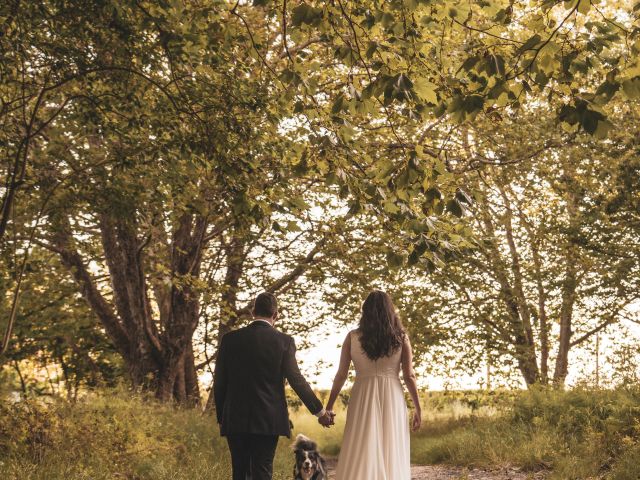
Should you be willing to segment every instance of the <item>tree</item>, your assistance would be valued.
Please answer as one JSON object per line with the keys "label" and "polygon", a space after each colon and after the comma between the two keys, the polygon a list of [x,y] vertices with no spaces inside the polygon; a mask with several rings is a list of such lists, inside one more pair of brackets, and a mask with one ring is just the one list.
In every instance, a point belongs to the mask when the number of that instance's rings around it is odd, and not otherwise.
{"label": "tree", "polygon": [[[2,349],[6,350],[19,310],[19,296],[31,253],[42,247],[57,254],[123,361],[134,386],[154,389],[160,399],[194,404],[198,401],[197,367],[207,366],[215,355],[201,346],[205,361],[197,365],[193,333],[201,327],[209,344],[246,319],[249,292],[258,287],[247,278],[258,270],[256,255],[267,250],[283,269],[259,276],[262,286],[281,293],[294,288],[299,280],[315,282],[354,274],[340,270],[369,252],[379,265],[375,275],[385,276],[384,269],[406,266],[432,272],[474,247],[472,228],[464,219],[481,187],[472,172],[485,165],[509,165],[560,149],[556,142],[531,138],[514,149],[517,112],[548,104],[544,119],[557,118],[569,137],[582,130],[600,140],[611,130],[620,99],[637,99],[637,12],[622,4],[601,8],[581,0],[562,5],[546,2],[533,6],[503,2],[468,5],[460,2],[375,2],[232,2],[214,0],[196,3],[135,1],[9,3],[0,8],[5,33],[0,38],[2,88],[0,149],[5,180],[0,221],[1,249],[20,253],[22,261],[11,264],[15,280]],[[336,213],[321,220],[309,220],[312,205],[337,204]],[[344,299],[340,307],[356,302],[353,287],[343,284],[331,294]],[[525,313],[519,341],[532,362],[532,346]],[[502,130],[499,147],[477,127],[490,125]],[[288,252],[276,242],[291,242],[299,233],[302,245]],[[353,258],[330,258],[356,247],[361,249]],[[506,198],[512,198],[508,177],[500,180]],[[525,128],[544,129],[548,123],[529,120]],[[571,300],[571,272],[567,272],[566,297]],[[485,189],[487,210],[495,199]],[[210,329],[209,319],[217,314],[216,328]],[[568,301],[564,312],[570,317],[572,301]]]}
{"label": "tree", "polygon": [[[477,249],[465,251],[429,278],[425,278],[426,286],[419,296],[426,299],[425,311],[433,313],[462,333],[456,340],[461,341],[469,362],[477,365],[486,360],[487,353],[498,358],[510,357],[515,361],[527,385],[552,382],[558,386],[564,385],[570,364],[570,351],[629,314],[628,307],[638,300],[638,276],[637,223],[630,214],[636,203],[626,192],[638,181],[635,143],[637,120],[633,108],[621,107],[617,114],[631,119],[631,129],[617,132],[608,145],[580,136],[567,138],[534,159],[507,167],[482,169],[476,176],[478,193],[477,200],[470,209],[469,219],[480,242]],[[555,357],[554,371],[550,372],[551,355]],[[495,138],[501,135],[499,130],[487,133]],[[508,138],[502,137],[499,144],[506,145]],[[538,110],[534,114],[537,122],[541,117]],[[517,151],[520,145],[510,147]]]}

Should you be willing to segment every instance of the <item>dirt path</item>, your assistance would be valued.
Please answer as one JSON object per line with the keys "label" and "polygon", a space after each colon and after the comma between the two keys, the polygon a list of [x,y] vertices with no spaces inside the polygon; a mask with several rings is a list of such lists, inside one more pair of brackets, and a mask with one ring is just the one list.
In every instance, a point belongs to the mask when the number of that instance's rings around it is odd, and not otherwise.
{"label": "dirt path", "polygon": [[[529,480],[533,479],[537,480],[541,480],[545,478],[542,473],[533,474],[520,472],[514,469],[487,470],[475,469],[469,469],[441,466],[412,466],[412,480]],[[329,459],[327,463],[329,467],[329,479],[334,479],[333,472],[335,468],[336,459]]]}

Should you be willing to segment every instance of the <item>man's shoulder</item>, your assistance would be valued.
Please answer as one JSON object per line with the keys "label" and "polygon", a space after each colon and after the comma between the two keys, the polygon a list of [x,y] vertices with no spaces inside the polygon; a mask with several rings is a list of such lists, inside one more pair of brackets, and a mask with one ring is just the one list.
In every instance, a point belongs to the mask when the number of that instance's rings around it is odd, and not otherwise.
{"label": "man's shoulder", "polygon": [[291,336],[281,331],[274,327],[269,328],[265,328],[261,333],[283,344],[287,344],[293,340]]}
{"label": "man's shoulder", "polygon": [[275,328],[273,328],[274,336],[276,336],[280,339],[288,343],[289,342],[293,340],[293,337],[290,335]]}
{"label": "man's shoulder", "polygon": [[243,327],[238,329],[232,330],[226,333],[222,336],[221,342],[227,343],[242,335],[242,331],[246,327]]}
{"label": "man's shoulder", "polygon": [[275,327],[271,326],[272,327],[267,327],[259,328],[259,337],[262,341],[266,341],[271,344],[276,344],[281,345],[283,349],[284,347],[286,350],[293,341],[293,337],[290,335],[281,331]]}
{"label": "man's shoulder", "polygon": [[[252,328],[251,324],[250,324],[228,332],[222,337],[222,341],[228,342],[240,339],[246,335],[250,334]],[[265,336],[269,336],[274,337],[287,342],[293,341],[293,337],[279,330],[274,327],[264,328],[260,330],[260,335]]]}
{"label": "man's shoulder", "polygon": [[295,343],[295,342],[292,336],[287,333],[282,332],[278,332],[281,336],[282,340],[288,345],[291,343]]}

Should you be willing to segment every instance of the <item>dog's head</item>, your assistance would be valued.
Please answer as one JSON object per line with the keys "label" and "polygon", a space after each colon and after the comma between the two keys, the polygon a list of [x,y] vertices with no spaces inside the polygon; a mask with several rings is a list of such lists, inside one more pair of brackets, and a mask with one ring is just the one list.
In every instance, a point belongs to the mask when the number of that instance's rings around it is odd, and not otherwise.
{"label": "dog's head", "polygon": [[295,455],[295,460],[294,475],[295,479],[306,480],[320,480],[326,478],[325,474],[324,461],[317,450],[317,444],[305,436],[300,434],[296,438],[293,447]]}

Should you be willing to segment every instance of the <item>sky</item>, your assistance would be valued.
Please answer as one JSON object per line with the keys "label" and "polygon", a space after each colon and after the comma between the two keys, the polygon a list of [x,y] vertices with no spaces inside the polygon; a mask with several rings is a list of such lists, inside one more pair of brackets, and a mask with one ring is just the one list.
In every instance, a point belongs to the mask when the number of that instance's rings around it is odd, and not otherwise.
{"label": "sky", "polygon": [[[323,326],[323,331],[313,336],[313,345],[306,349],[299,350],[297,356],[302,370],[306,375],[309,382],[319,389],[330,389],[340,357],[340,347],[347,333],[357,326],[357,316],[349,326],[340,322],[328,320]],[[622,334],[615,328],[611,334],[604,334],[600,336],[600,371],[602,377],[606,379],[613,374],[612,363],[616,361],[616,345],[623,341],[624,345],[635,346],[640,345],[640,325],[632,322],[621,322],[626,331]],[[417,368],[420,387],[430,390],[461,389],[478,389],[484,387],[485,377],[484,369],[479,369],[476,375],[469,375],[462,372],[455,372],[455,377],[449,377],[434,375],[427,375],[423,369]],[[567,383],[570,386],[580,383],[587,377],[592,376],[595,371],[595,336],[592,342],[583,349],[574,349],[571,354],[573,359]],[[302,344],[302,338],[297,338],[297,344]],[[553,361],[549,366],[553,368]],[[640,309],[640,304],[635,308]]]}
{"label": "sky", "polygon": [[[350,325],[346,325],[335,322],[328,322],[325,333],[319,333],[313,337],[313,345],[308,348],[298,349],[297,356],[300,367],[310,384],[315,388],[325,390],[330,390],[340,356],[340,348],[345,337],[350,330],[355,328],[357,321]],[[438,391],[450,389],[461,389],[466,390],[484,388],[485,376],[484,369],[480,369],[474,376],[461,372],[454,372],[454,376],[445,376],[426,374],[424,368],[417,367],[419,386],[424,389]],[[572,353],[572,365],[567,382],[568,386],[573,386],[593,376],[595,369],[595,356],[593,352],[583,349],[574,349]],[[618,334],[600,336],[601,377],[605,380],[613,375],[612,364],[616,357],[615,342],[620,339]],[[631,346],[640,344],[640,324],[626,323],[628,330],[624,343]],[[210,385],[210,376],[206,375],[201,378],[204,385]],[[303,338],[296,338],[296,343],[301,346]]]}

